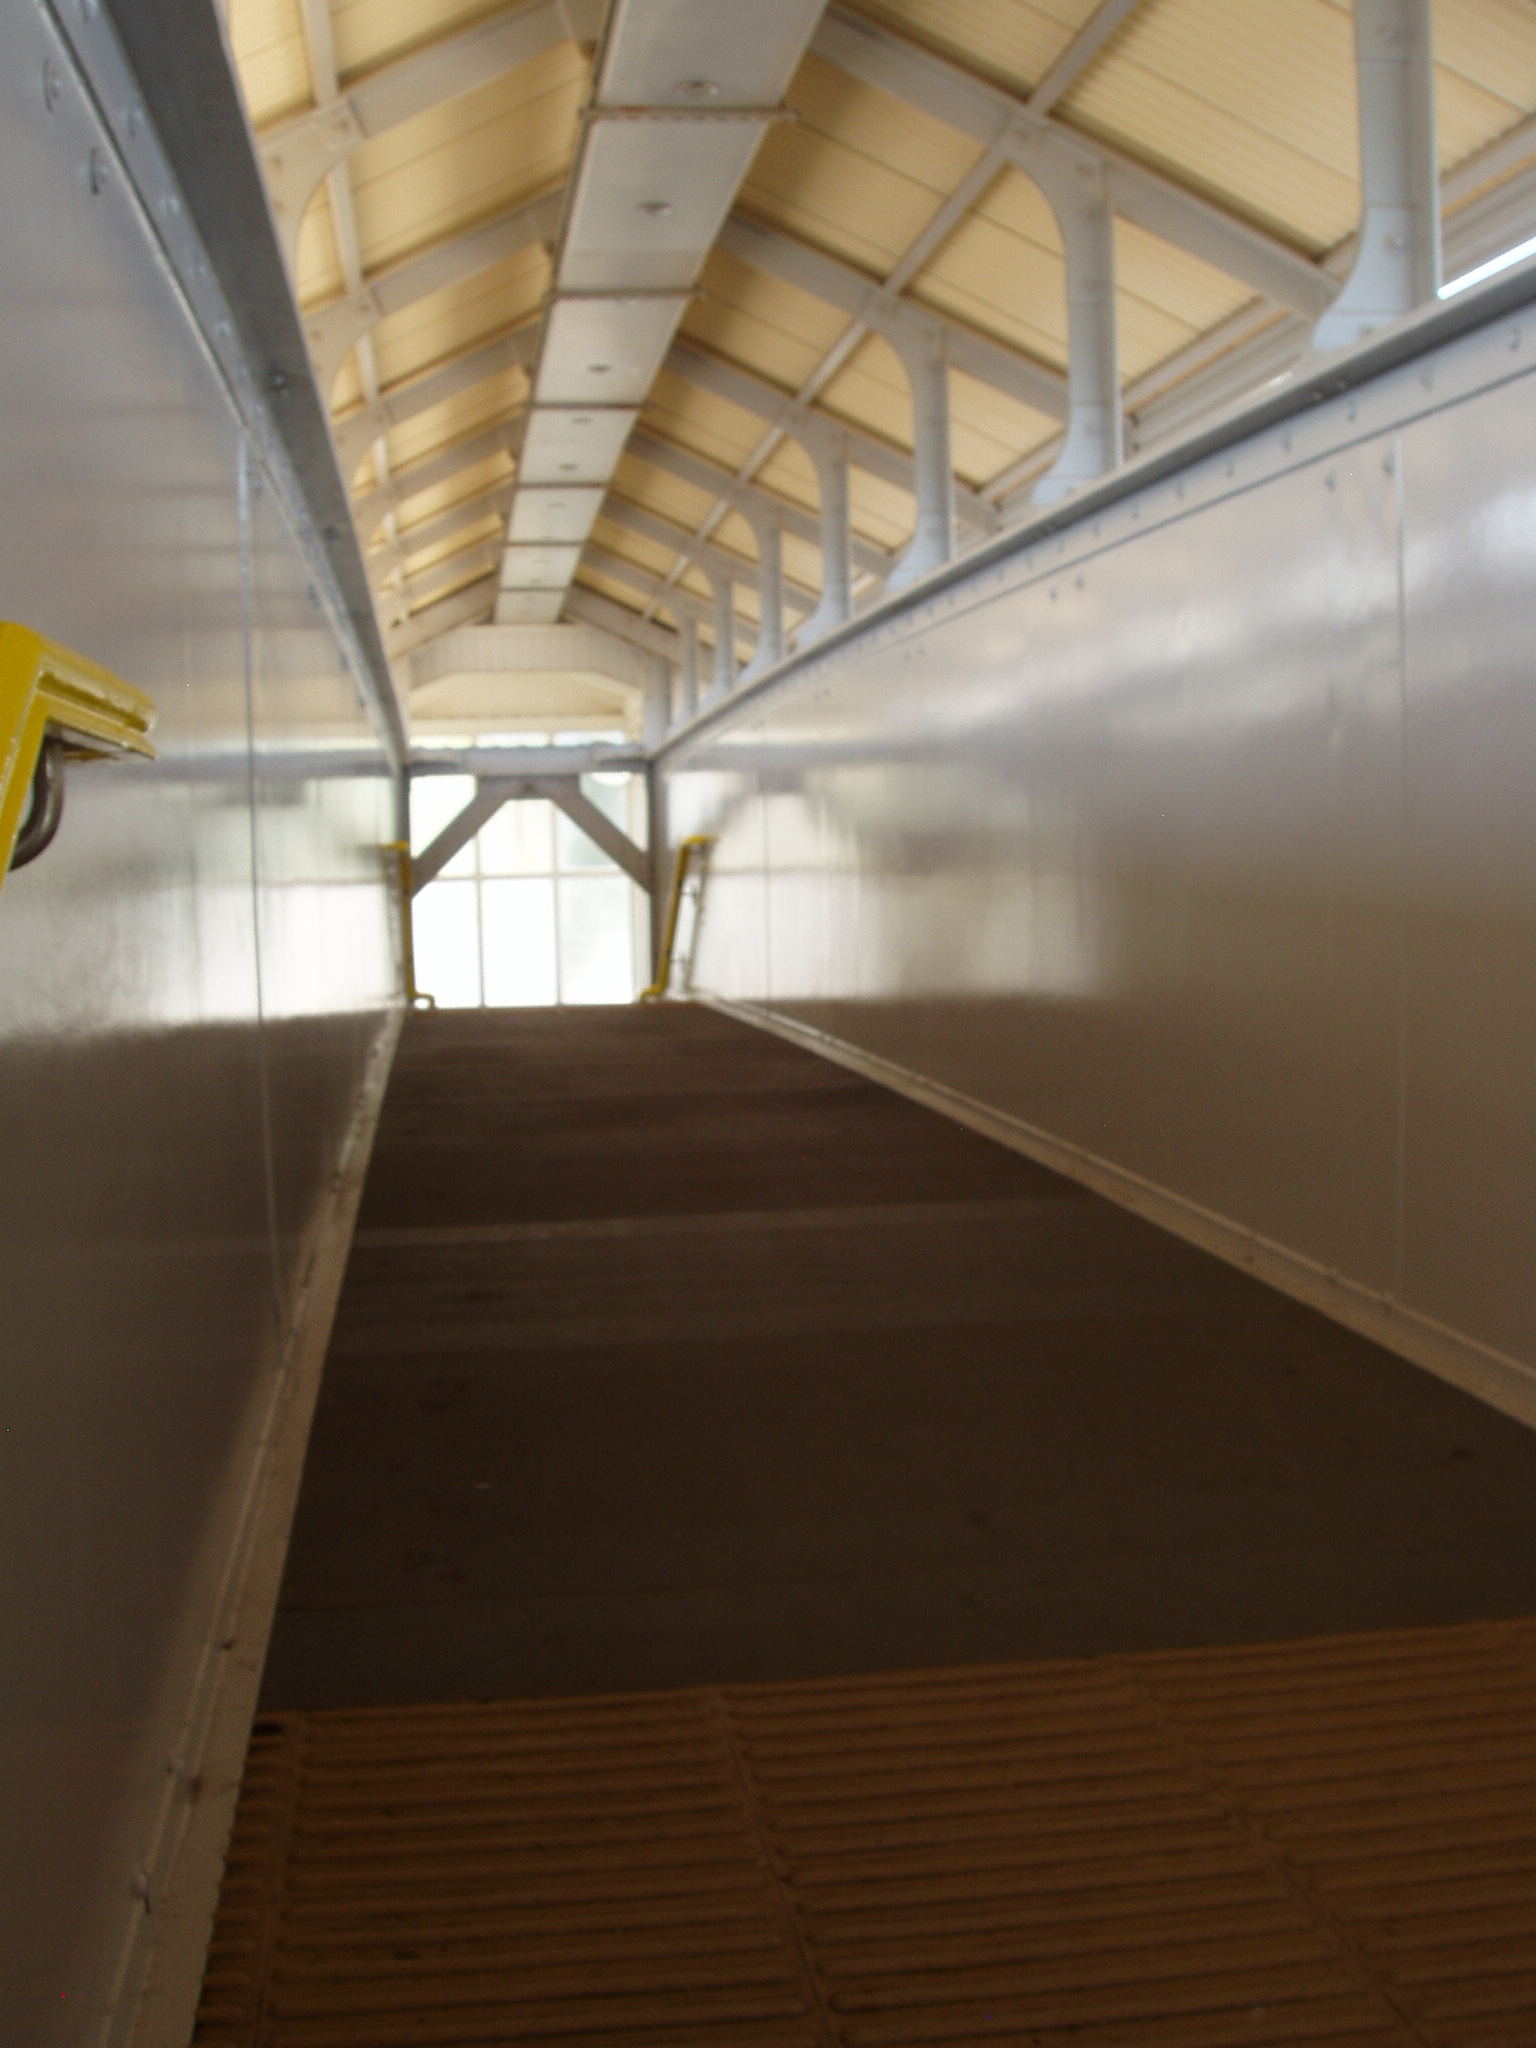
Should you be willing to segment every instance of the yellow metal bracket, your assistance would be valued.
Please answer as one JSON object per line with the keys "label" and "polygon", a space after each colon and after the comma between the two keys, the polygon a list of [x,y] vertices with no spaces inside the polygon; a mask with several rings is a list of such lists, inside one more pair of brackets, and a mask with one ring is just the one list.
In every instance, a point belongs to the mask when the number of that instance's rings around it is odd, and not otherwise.
{"label": "yellow metal bracket", "polygon": [[670,985],[677,928],[686,884],[691,870],[696,866],[700,872],[709,849],[715,842],[710,835],[696,835],[681,840],[677,848],[657,969],[657,980],[640,993],[638,1000],[644,1002],[660,1000],[666,996]]}
{"label": "yellow metal bracket", "polygon": [[403,974],[407,1004],[414,1009],[436,1009],[435,997],[417,988],[415,978],[412,897],[412,856],[408,841],[392,841],[385,844],[384,851],[396,856],[401,923]]}
{"label": "yellow metal bracket", "polygon": [[33,840],[37,806],[51,804],[51,824],[56,824],[62,801],[62,776],[64,760],[136,755],[153,758],[154,750],[147,737],[155,716],[153,701],[104,669],[20,624],[0,621],[0,882],[11,866],[24,823]]}

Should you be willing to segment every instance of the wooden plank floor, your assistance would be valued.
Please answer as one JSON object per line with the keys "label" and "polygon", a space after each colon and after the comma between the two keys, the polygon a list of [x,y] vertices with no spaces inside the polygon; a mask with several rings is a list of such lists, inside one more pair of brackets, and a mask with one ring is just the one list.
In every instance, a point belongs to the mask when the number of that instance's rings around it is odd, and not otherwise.
{"label": "wooden plank floor", "polygon": [[287,1714],[263,1719],[253,1743],[197,2030],[198,2048],[456,2048],[502,2043],[887,2048],[1003,2042],[1070,2048],[1239,2048],[1239,2044],[1528,2048],[1536,2039],[1536,1622],[1517,1621],[1222,1648],[668,1693]]}

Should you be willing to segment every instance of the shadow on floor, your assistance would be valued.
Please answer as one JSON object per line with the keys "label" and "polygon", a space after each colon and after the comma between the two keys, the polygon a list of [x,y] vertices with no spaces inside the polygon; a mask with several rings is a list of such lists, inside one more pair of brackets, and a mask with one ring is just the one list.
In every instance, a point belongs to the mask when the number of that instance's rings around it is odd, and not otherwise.
{"label": "shadow on floor", "polygon": [[386,1100],[317,1415],[262,1699],[267,1711],[745,1682],[1445,1623],[1536,1609],[1536,1434],[1072,1183],[810,1053],[699,1008],[463,1013],[410,1019]]}

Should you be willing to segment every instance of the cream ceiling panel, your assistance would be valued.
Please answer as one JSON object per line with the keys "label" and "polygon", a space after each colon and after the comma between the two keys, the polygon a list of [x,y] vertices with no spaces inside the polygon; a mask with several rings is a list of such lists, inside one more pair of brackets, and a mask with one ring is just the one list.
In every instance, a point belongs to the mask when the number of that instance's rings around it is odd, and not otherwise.
{"label": "cream ceiling panel", "polygon": [[[472,508],[486,497],[489,488],[482,482],[466,490],[456,476],[449,488],[451,493],[446,503],[435,508],[430,514],[421,515],[416,501],[399,513],[395,520],[396,535],[403,545],[410,546],[413,534],[438,520],[451,518],[456,508]],[[376,553],[388,543],[380,536],[372,552]],[[502,523],[498,516],[497,525],[499,531]]]}
{"label": "cream ceiling panel", "polygon": [[910,451],[913,437],[910,386],[898,356],[881,337],[868,334],[821,396],[828,411],[863,427],[902,448]]}
{"label": "cream ceiling panel", "polygon": [[479,429],[510,416],[526,398],[528,381],[524,371],[513,367],[388,430],[387,445],[392,469],[417,461],[440,445],[462,439]]}
{"label": "cream ceiling panel", "polygon": [[822,563],[819,547],[792,534],[784,534],[782,541],[782,558],[784,574],[787,580],[811,591],[820,592],[822,584]]}
{"label": "cream ceiling panel", "polygon": [[502,9],[505,0],[331,0],[333,43],[337,68],[343,79],[380,68],[383,64]]}
{"label": "cream ceiling panel", "polygon": [[1136,301],[1170,318],[1192,333],[1214,326],[1251,300],[1251,288],[1130,222],[1117,218],[1115,225],[1117,287],[1123,300]]}
{"label": "cream ceiling panel", "polygon": [[1056,421],[1001,395],[963,373],[950,370],[952,458],[958,476],[978,488],[1010,462],[1060,431]]}
{"label": "cream ceiling panel", "polygon": [[691,304],[683,323],[685,333],[719,355],[723,355],[790,390],[797,390],[841,335],[847,317],[832,306],[715,251],[705,275],[705,293]]}
{"label": "cream ceiling panel", "polygon": [[678,558],[675,550],[669,549],[610,516],[599,516],[591,534],[595,543],[614,555],[631,562],[656,578],[665,579],[674,567]]}
{"label": "cream ceiling panel", "polygon": [[1449,75],[1504,103],[1510,112],[1500,127],[1506,127],[1522,114],[1536,110],[1536,44],[1530,0],[1434,0],[1434,30],[1438,84],[1443,92]]}
{"label": "cream ceiling panel", "polygon": [[832,146],[859,161],[878,166],[936,191],[947,192],[961,179],[977,153],[977,145],[931,115],[862,82],[811,51],[802,62],[787,96],[798,117],[796,123],[779,131],[779,141],[791,144],[799,140]]}
{"label": "cream ceiling panel", "polygon": [[373,331],[374,350],[381,384],[390,387],[521,323],[538,311],[549,279],[549,261],[542,250],[532,246],[454,286],[416,302],[387,317]]}
{"label": "cream ceiling panel", "polygon": [[1437,68],[1436,113],[1439,159],[1442,169],[1454,165],[1525,117],[1529,110],[1459,76]]}
{"label": "cream ceiling panel", "polygon": [[257,128],[312,105],[312,88],[300,0],[230,0],[228,19],[230,39],[251,124]]}
{"label": "cream ceiling panel", "polygon": [[761,439],[764,425],[754,416],[679,378],[664,368],[653,386],[642,416],[646,426],[734,471],[745,461]]}
{"label": "cream ceiling panel", "polygon": [[456,504],[468,501],[510,479],[513,467],[510,457],[503,452],[455,472],[452,478],[401,500],[400,517],[412,524],[421,524]]}
{"label": "cream ceiling panel", "polygon": [[1040,78],[1095,9],[1098,0],[861,0],[859,11],[929,45],[1021,92]]}
{"label": "cream ceiling panel", "polygon": [[1316,253],[1330,247],[1354,227],[1358,210],[1353,30],[1350,13],[1324,0],[1153,0],[1131,18],[1105,57],[1060,104],[1060,113],[1107,137]]}
{"label": "cream ceiling panel", "polygon": [[1045,249],[999,226],[995,219],[974,215],[963,221],[915,285],[913,295],[1047,363],[1064,367],[1066,359],[1066,315],[1064,269],[1059,251]]}
{"label": "cream ceiling panel", "polygon": [[[732,510],[725,514],[712,536],[725,550],[746,563],[755,563],[757,556],[756,538],[752,528],[742,515]],[[787,549],[791,536],[783,536],[783,545]]]}
{"label": "cream ceiling panel", "polygon": [[467,562],[462,573],[445,584],[434,588],[418,602],[408,605],[407,618],[414,618],[419,612],[442,602],[464,589],[488,579],[490,575],[482,562]]}
{"label": "cream ceiling panel", "polygon": [[[908,494],[856,467],[849,469],[850,521],[857,534],[879,546],[890,548],[902,543],[910,534],[913,517],[913,500]],[[776,494],[814,508],[819,502],[814,470],[799,443],[784,442],[761,470],[759,480]]]}
{"label": "cream ceiling panel", "polygon": [[577,116],[589,86],[589,67],[574,45],[567,42],[474,93],[449,101],[361,146],[350,165],[357,225],[365,271],[400,259],[465,226],[532,197],[569,176],[577,133]]}
{"label": "cream ceiling panel", "polygon": [[407,554],[404,566],[407,577],[422,573],[488,539],[499,539],[503,528],[503,520],[493,512],[468,521],[450,535],[418,553]]}
{"label": "cream ceiling panel", "polygon": [[972,164],[978,151],[970,139],[865,86],[813,56],[803,63],[793,90],[814,102],[801,122],[770,130],[741,193],[743,204],[749,210],[883,277],[922,229],[942,199]]}
{"label": "cream ceiling panel", "polygon": [[659,514],[692,531],[697,529],[710,513],[715,501],[709,494],[626,451],[615,473],[614,486],[621,496],[648,506]]}

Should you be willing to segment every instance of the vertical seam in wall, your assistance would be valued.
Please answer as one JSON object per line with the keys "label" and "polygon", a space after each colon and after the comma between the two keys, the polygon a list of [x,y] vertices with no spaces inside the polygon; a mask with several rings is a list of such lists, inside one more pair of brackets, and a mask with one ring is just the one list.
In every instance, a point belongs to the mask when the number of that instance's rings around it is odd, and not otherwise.
{"label": "vertical seam in wall", "polygon": [[1409,831],[1408,778],[1409,722],[1405,528],[1405,444],[1401,429],[1393,435],[1392,475],[1396,545],[1399,737],[1397,879],[1397,964],[1396,1103],[1392,1299],[1400,1304],[1405,1294],[1406,1160],[1408,1105],[1408,967]]}
{"label": "vertical seam in wall", "polygon": [[270,1083],[263,982],[255,719],[254,714],[254,620],[251,451],[248,436],[240,434],[237,470],[237,495],[239,516],[241,615],[246,732],[248,829],[251,872],[251,906],[256,1007],[256,1056],[271,1290],[279,1369],[286,1367],[291,1334],[285,1304],[276,1195]]}

